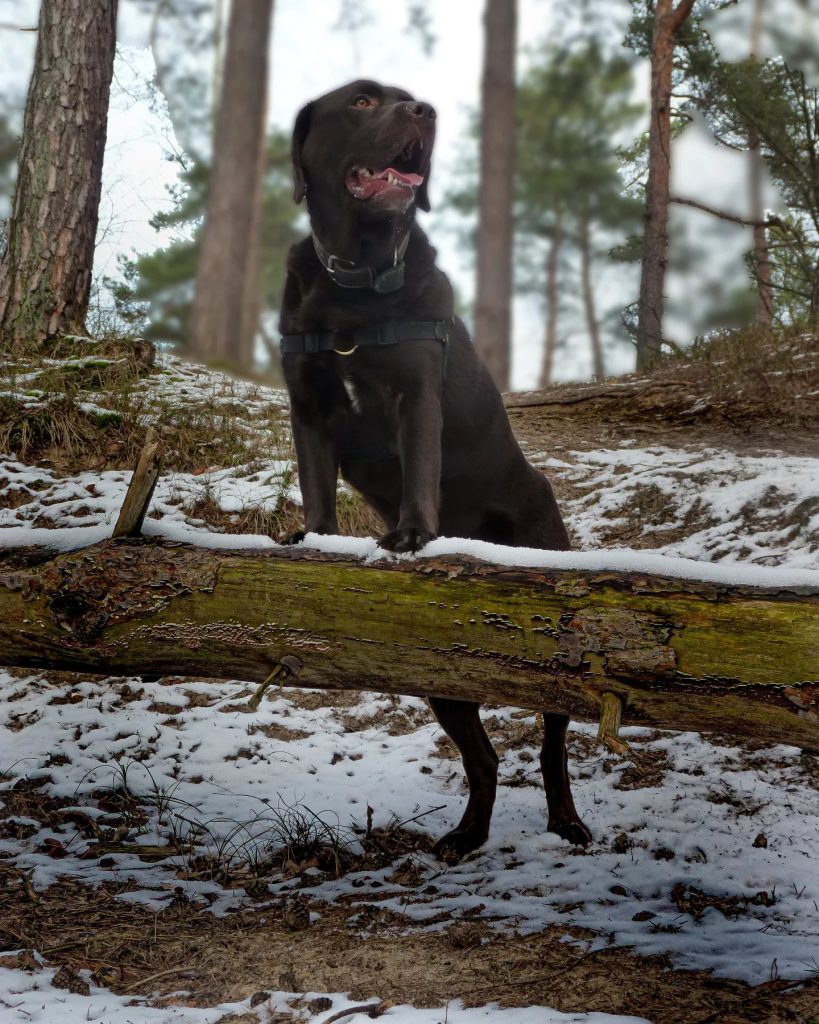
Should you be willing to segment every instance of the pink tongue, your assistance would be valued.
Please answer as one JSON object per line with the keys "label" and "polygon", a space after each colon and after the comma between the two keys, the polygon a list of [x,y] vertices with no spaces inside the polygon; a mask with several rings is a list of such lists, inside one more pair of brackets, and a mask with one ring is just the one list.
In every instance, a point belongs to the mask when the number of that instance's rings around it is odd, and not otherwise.
{"label": "pink tongue", "polygon": [[390,173],[398,180],[407,185],[414,187],[420,186],[423,182],[423,176],[413,173],[406,173],[400,172],[390,167],[380,173],[377,177],[385,180]]}

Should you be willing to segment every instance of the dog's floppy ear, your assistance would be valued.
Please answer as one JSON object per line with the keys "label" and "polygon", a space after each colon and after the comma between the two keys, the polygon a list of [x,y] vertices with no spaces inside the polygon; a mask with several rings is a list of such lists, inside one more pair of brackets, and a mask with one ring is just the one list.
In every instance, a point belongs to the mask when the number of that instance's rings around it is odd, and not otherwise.
{"label": "dog's floppy ear", "polygon": [[296,203],[300,203],[306,193],[306,185],[302,161],[302,149],[310,128],[314,103],[310,102],[301,109],[297,115],[292,136],[291,153],[292,157],[294,190],[293,196]]}

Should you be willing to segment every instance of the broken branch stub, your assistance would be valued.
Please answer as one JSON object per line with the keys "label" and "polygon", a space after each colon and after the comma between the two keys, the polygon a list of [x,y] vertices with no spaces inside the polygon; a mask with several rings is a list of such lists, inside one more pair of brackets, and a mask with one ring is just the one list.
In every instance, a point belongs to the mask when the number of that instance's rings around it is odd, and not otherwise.
{"label": "broken branch stub", "polygon": [[161,471],[163,448],[154,428],[149,426],[146,436],[146,442],[139,454],[113,534],[114,538],[139,536]]}

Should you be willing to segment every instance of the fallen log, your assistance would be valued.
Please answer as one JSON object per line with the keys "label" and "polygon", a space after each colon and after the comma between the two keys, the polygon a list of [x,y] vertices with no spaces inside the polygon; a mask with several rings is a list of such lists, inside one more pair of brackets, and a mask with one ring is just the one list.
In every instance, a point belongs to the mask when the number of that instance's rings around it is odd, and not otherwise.
{"label": "fallen log", "polygon": [[123,539],[64,554],[29,567],[0,562],[0,664],[120,675],[189,675],[334,689],[357,689],[426,696],[435,695],[564,712],[577,719],[596,719],[605,707],[604,735],[615,738],[618,715],[610,696],[619,698],[623,723],[716,732],[819,749],[819,587],[766,588],[697,581],[631,572],[502,567],[461,555],[365,563],[347,556],[297,548],[222,551],[140,539]]}

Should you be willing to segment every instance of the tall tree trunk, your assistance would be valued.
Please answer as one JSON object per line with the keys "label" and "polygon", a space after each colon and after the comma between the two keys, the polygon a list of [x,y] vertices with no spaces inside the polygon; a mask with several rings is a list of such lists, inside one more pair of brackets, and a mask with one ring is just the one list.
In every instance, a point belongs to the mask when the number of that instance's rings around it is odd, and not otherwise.
{"label": "tall tree trunk", "polygon": [[116,43],[117,0],[42,0],[34,68],[28,93],[16,188],[6,247],[0,263],[0,336],[16,349],[63,332],[83,333],[89,301],[107,124],[109,98]]}
{"label": "tall tree trunk", "polygon": [[638,315],[637,342],[637,370],[646,369],[658,359],[661,351],[664,309],[664,291],[667,263],[669,196],[671,160],[671,100],[673,59],[677,33],[691,12],[695,0],[679,0],[675,7],[674,0],[656,0],[653,27],[651,55],[651,93],[649,139],[649,171],[646,191],[645,220]]}
{"label": "tall tree trunk", "polygon": [[188,348],[198,358],[247,370],[253,366],[253,349],[258,319],[259,228],[265,157],[265,125],[269,36],[274,0],[244,0],[231,4],[222,91],[217,118],[212,167],[192,312]]}
{"label": "tall tree trunk", "polygon": [[580,221],[580,235],[579,239],[581,263],[581,276],[583,299],[592,356],[593,375],[596,380],[603,380],[605,372],[602,345],[593,289],[591,267],[591,247],[589,217],[588,212],[583,210]]}
{"label": "tall tree trunk", "polygon": [[515,104],[516,0],[486,0],[484,19],[484,64],[482,82],[479,212],[475,322],[475,347],[501,391],[508,390],[511,355],[511,297],[512,291],[513,201],[516,130]]}
{"label": "tall tree trunk", "polygon": [[[750,125],[748,130],[750,218],[754,223],[753,229],[754,249],[754,270],[758,291],[756,324],[764,330],[771,330],[773,298],[772,293],[772,271],[767,238],[767,231],[764,225],[763,179],[763,163],[758,132],[754,125]],[[758,60],[762,28],[763,0],[755,0],[752,15],[750,57]]]}
{"label": "tall tree trunk", "polygon": [[558,308],[558,275],[560,251],[562,246],[562,233],[563,211],[558,208],[555,214],[555,220],[551,242],[547,259],[546,278],[546,296],[547,312],[546,331],[542,365],[539,385],[544,388],[551,383],[557,338]]}

